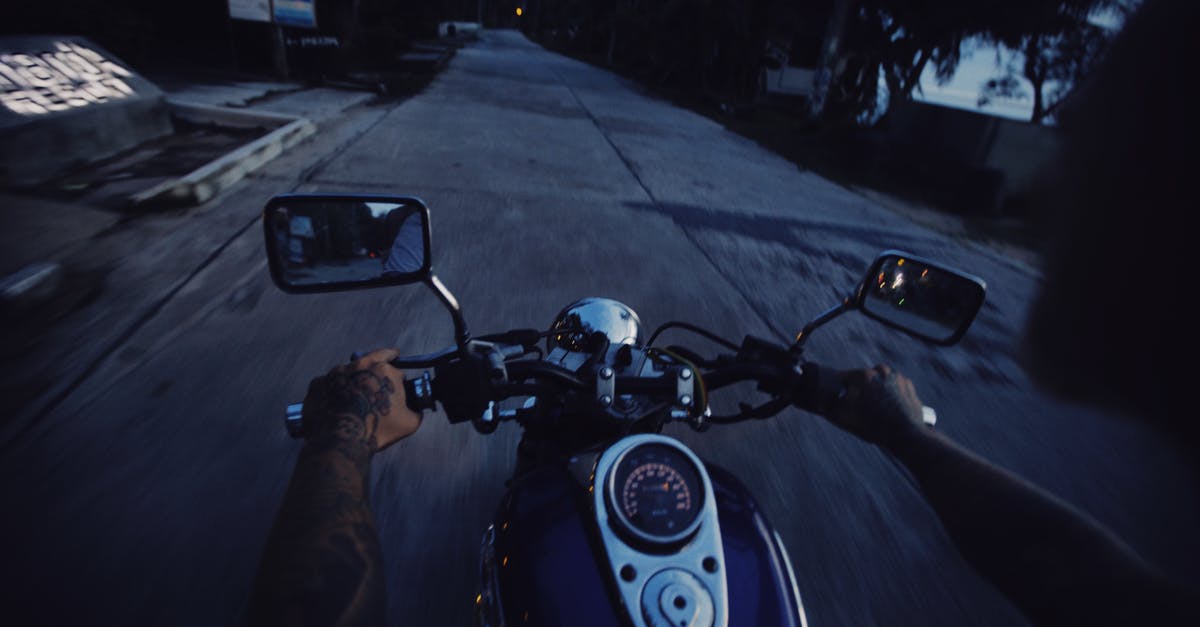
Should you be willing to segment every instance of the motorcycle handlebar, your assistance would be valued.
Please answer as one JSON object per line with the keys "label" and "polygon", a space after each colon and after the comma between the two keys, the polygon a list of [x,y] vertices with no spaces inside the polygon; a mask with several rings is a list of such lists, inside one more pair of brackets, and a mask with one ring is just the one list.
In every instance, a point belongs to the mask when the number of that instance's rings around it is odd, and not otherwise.
{"label": "motorcycle handlebar", "polygon": [[[844,393],[841,370],[811,362],[804,363],[796,371],[786,372],[777,366],[766,363],[743,362],[715,369],[703,374],[704,383],[710,391],[741,381],[756,381],[763,387],[779,396],[790,394],[790,403],[803,410],[820,415],[828,415]],[[539,379],[537,383],[528,384],[510,383],[500,390],[505,397],[556,387],[583,389],[588,385],[571,371],[550,364],[535,362],[517,362],[515,371],[509,373],[519,377]],[[431,381],[427,372],[419,376],[404,379],[407,408],[418,413],[436,408]],[[650,378],[627,376],[619,376],[615,382],[618,389],[633,394],[670,394],[674,390],[675,380],[669,377]],[[287,407],[285,422],[289,434],[296,438],[304,438],[303,403],[295,403]],[[924,407],[925,424],[933,425],[936,420],[936,413],[931,407]]]}

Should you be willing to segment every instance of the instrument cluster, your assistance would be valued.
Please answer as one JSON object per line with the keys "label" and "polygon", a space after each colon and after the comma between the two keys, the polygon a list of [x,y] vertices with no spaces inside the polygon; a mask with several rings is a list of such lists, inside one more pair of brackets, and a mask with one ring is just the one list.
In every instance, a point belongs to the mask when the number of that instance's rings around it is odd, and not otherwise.
{"label": "instrument cluster", "polygon": [[699,473],[693,462],[676,448],[662,444],[648,443],[630,449],[623,454],[610,474],[607,488],[609,503],[622,534],[638,541],[659,545],[676,543],[684,540],[694,532],[700,521],[701,508],[706,497]]}
{"label": "instrument cluster", "polygon": [[602,453],[595,467],[592,491],[596,520],[614,581],[633,625],[640,627],[691,625],[725,625],[728,618],[728,590],[722,539],[711,479],[699,458],[680,441],[657,434],[637,434],[619,440]]}

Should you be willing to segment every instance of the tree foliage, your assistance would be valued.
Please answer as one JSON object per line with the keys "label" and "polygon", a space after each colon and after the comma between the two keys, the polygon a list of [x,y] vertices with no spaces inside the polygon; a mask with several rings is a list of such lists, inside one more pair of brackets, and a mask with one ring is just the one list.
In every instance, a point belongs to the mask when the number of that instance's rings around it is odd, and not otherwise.
{"label": "tree foliage", "polygon": [[[831,61],[831,80],[823,114],[829,120],[859,121],[876,117],[890,107],[911,97],[930,66],[941,80],[949,79],[958,67],[964,40],[979,39],[1015,50],[1030,51],[1023,74],[1048,91],[1041,115],[1051,112],[1064,95],[1060,91],[1078,80],[1098,58],[1104,39],[1088,18],[1096,11],[1135,0],[829,0],[802,3],[780,0],[544,0],[534,5],[537,38],[630,72],[650,82],[709,94],[723,100],[744,101],[754,98],[767,42],[790,41],[801,31],[808,39],[823,38],[831,15],[844,8],[848,16],[838,38],[838,53]],[[981,97],[1000,97],[1011,82],[999,79]]]}
{"label": "tree foliage", "polygon": [[769,26],[771,10],[778,4],[771,0],[614,0],[610,2],[596,2],[589,0],[545,0],[530,7],[536,31],[531,34],[553,45],[627,71],[655,84],[707,92],[721,98],[734,100],[752,97]]}
{"label": "tree foliage", "polygon": [[[979,0],[971,3],[958,0],[858,0],[845,29],[844,40],[826,117],[858,120],[872,115],[879,106],[890,107],[911,97],[928,65],[935,68],[938,79],[948,80],[959,66],[963,41],[978,39],[1016,49],[1033,48],[1046,53],[1033,56],[1029,72],[1039,75],[1082,74],[1097,57],[1095,33],[1087,17],[1119,0]],[[1004,90],[1014,85],[1000,77],[981,95],[987,99],[1008,95]],[[880,93],[881,86],[886,88],[886,96]]]}
{"label": "tree foliage", "polygon": [[1140,5],[1139,0],[1098,0],[1090,5],[1088,12],[1063,15],[1045,23],[1043,28],[998,41],[1013,50],[1002,75],[985,82],[981,89],[980,105],[996,98],[1025,98],[1029,96],[1017,73],[1028,82],[1033,102],[1031,122],[1041,123],[1051,116],[1065,103],[1075,87],[1081,83],[1101,59],[1120,26]]}

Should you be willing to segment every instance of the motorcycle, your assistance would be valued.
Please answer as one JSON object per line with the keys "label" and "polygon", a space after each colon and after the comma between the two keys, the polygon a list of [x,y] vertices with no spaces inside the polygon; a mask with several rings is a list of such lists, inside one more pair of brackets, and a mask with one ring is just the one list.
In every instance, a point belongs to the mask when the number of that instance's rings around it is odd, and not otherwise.
{"label": "motorcycle", "polygon": [[[774,416],[788,407],[826,414],[842,393],[838,371],[803,359],[804,344],[817,328],[853,310],[928,342],[948,346],[963,337],[984,301],[983,280],[901,251],[883,251],[848,297],[807,324],[790,345],[748,335],[738,344],[682,320],[663,323],[644,340],[640,317],[627,305],[607,298],[586,298],[566,306],[547,329],[515,329],[473,338],[457,301],[432,271],[429,208],[412,196],[324,195],[278,195],[264,208],[263,223],[270,273],[276,285],[288,293],[310,293],[423,283],[435,293],[454,321],[455,345],[431,354],[398,358],[392,365],[416,375],[405,379],[406,402],[416,413],[441,407],[451,424],[469,422],[482,434],[493,433],[501,422],[515,421],[523,428],[514,475],[482,540],[475,614],[479,625],[541,624],[667,626],[807,625],[804,608],[787,549],[747,489],[730,472],[700,458],[680,441],[660,434],[666,424],[682,421],[696,430]],[[722,389],[740,382],[753,382],[770,400],[726,415],[714,415],[709,401]],[[668,328],[692,333],[723,349],[710,357],[683,345],[657,346],[656,341]],[[303,405],[288,406],[285,424],[292,437],[304,436]],[[290,256],[292,238],[302,238],[309,253],[303,265]],[[926,406],[925,422],[932,426],[937,414]]]}

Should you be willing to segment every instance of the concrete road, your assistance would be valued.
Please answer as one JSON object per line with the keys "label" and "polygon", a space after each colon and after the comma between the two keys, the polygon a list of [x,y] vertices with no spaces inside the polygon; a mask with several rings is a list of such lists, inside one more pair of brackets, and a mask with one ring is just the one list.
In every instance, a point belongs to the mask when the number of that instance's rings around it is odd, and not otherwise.
{"label": "concrete road", "polygon": [[[848,291],[879,249],[901,248],[969,270],[988,281],[989,299],[974,328],[959,346],[936,350],[856,316],[840,319],[813,337],[809,358],[845,368],[887,362],[909,374],[949,435],[1096,516],[1153,562],[1181,579],[1200,580],[1200,517],[1196,465],[1165,440],[1135,425],[1049,400],[1034,391],[1015,361],[1020,327],[1038,283],[1036,273],[985,248],[930,232],[842,187],[802,170],[702,117],[667,104],[607,72],[544,51],[514,33],[492,32],[462,52],[423,94],[392,108],[366,108],[172,228],[154,227],[176,258],[193,260],[180,283],[165,283],[139,325],[96,354],[87,375],[62,390],[42,416],[5,445],[0,467],[5,486],[2,545],[5,606],[30,612],[27,623],[219,625],[238,622],[262,545],[299,448],[281,429],[282,407],[300,398],[309,379],[360,349],[392,345],[416,354],[449,344],[452,326],[431,294],[418,287],[334,295],[286,296],[269,284],[255,215],[269,194],[291,189],[416,194],[433,208],[435,270],[458,297],[476,332],[547,324],[562,306],[584,295],[610,296],[632,305],[648,325],[683,318],[731,336],[788,336]],[[809,415],[790,410],[773,420],[693,434],[684,427],[668,430],[743,478],[776,523],[791,552],[812,625],[1021,625],[1022,617],[963,562],[918,494],[885,456]],[[511,469],[518,431],[510,424],[489,438],[430,414],[420,432],[376,458],[371,491],[387,562],[389,621],[398,625],[469,625],[478,543]]]}

